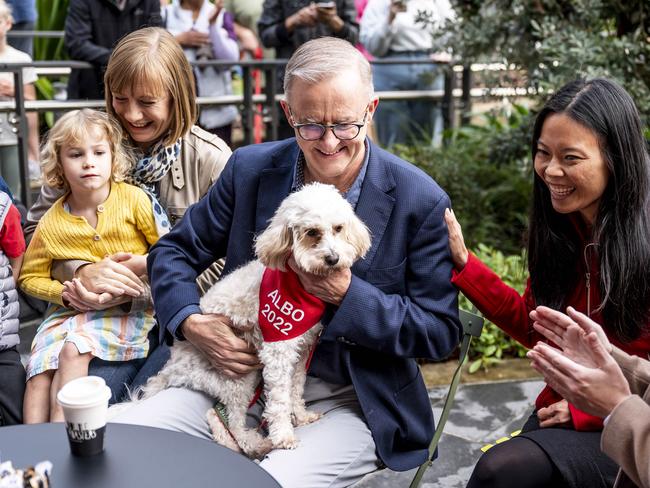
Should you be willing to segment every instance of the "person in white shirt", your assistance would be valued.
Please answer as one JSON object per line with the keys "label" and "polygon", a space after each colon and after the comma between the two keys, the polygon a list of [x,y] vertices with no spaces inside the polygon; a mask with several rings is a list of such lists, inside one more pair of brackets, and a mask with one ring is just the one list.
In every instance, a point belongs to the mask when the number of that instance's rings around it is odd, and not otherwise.
{"label": "person in white shirt", "polygon": [[[427,15],[434,21],[434,28],[438,28],[449,18],[453,18],[453,10],[447,0],[369,0],[361,20],[360,40],[363,46],[377,59],[406,58],[415,60],[431,58],[441,62],[449,60],[449,56],[443,53],[437,53],[429,27],[422,23],[415,21],[420,13]],[[397,143],[405,143],[412,139],[430,139],[435,146],[441,142],[442,124],[442,113],[440,105],[421,100],[409,101],[384,101],[380,103],[375,119],[378,139],[382,145],[387,146]],[[439,65],[423,64],[376,64],[372,66],[376,91],[425,90],[442,90],[444,86],[444,77]]]}
{"label": "person in white shirt", "polygon": [[[207,0],[174,0],[162,10],[163,21],[166,28],[179,41],[189,62],[214,59],[230,61],[239,61],[239,49],[236,39],[232,15],[223,8],[223,0],[217,0],[214,5]],[[232,94],[231,69],[212,66],[197,67],[193,69],[196,80],[198,96],[215,96]],[[204,129],[217,135],[229,145],[231,141],[232,125],[238,115],[237,108],[233,105],[202,108],[198,124]]]}

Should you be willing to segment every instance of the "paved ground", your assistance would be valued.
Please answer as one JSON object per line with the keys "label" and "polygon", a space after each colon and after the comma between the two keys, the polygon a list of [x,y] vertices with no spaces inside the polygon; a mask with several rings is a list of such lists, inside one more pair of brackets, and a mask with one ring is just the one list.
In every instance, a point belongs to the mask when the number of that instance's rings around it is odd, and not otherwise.
{"label": "paved ground", "polygon": [[[544,384],[538,380],[508,381],[493,383],[460,385],[454,405],[439,445],[439,457],[426,472],[421,487],[434,488],[464,488],[476,462],[482,453],[481,448],[487,444],[494,444],[496,440],[508,436],[520,428],[532,411],[533,402]],[[416,470],[398,473],[386,469],[365,478],[354,488],[385,488],[408,487]],[[446,393],[446,387],[430,388],[430,396],[435,418],[439,418]]]}
{"label": "paved ground", "polygon": [[[474,465],[482,453],[481,448],[518,430],[531,412],[534,399],[542,388],[543,383],[537,379],[504,381],[474,384],[460,384],[456,399],[439,446],[439,457],[427,471],[421,486],[431,488],[463,488],[470,476]],[[367,477],[354,488],[385,488],[408,487],[416,470],[398,473],[386,469]],[[447,386],[430,388],[429,393],[435,418],[439,418],[447,391]],[[25,360],[38,321],[22,325],[20,350]],[[439,368],[448,368],[443,374],[443,378],[451,375],[454,363],[437,365],[427,365],[424,369]],[[525,374],[528,366],[526,361],[514,366]],[[424,371],[429,385],[431,380],[431,371]],[[473,379],[465,373],[464,379]]]}

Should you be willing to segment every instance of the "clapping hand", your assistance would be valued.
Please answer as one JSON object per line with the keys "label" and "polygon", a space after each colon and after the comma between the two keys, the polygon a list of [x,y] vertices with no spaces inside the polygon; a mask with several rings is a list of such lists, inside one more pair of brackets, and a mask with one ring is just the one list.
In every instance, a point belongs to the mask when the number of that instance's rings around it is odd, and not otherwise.
{"label": "clapping hand", "polygon": [[601,328],[587,317],[570,308],[569,313],[571,317],[544,307],[539,307],[531,313],[536,330],[559,346],[561,351],[544,343],[538,343],[527,355],[532,361],[532,367],[543,375],[548,385],[578,408],[590,414],[605,417],[622,401],[631,395],[630,388],[620,368],[610,354],[611,346]]}
{"label": "clapping hand", "polygon": [[544,306],[540,306],[533,310],[530,314],[535,330],[560,348],[567,357],[581,364],[593,366],[593,350],[584,338],[587,334],[594,333],[606,352],[611,353],[612,346],[601,326],[585,315],[568,306],[567,311],[568,315]]}

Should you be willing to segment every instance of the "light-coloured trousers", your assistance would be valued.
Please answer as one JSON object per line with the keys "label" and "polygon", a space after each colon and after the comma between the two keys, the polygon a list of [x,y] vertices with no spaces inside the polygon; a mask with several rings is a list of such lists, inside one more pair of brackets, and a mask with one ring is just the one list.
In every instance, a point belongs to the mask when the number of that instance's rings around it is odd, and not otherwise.
{"label": "light-coloured trousers", "polygon": [[[294,450],[273,450],[260,462],[260,466],[268,472],[285,488],[343,487],[352,485],[365,475],[378,469],[380,465],[370,431],[364,420],[356,394],[352,386],[334,385],[313,377],[307,377],[304,395],[308,409],[323,413],[323,417],[316,422],[295,429],[301,444]],[[206,419],[206,413],[214,404],[214,400],[202,393],[180,388],[169,388],[148,399],[138,403],[113,418],[113,422],[157,427],[186,433],[206,439],[212,439]],[[247,424],[251,427],[258,427],[261,417],[261,402],[249,409]]]}

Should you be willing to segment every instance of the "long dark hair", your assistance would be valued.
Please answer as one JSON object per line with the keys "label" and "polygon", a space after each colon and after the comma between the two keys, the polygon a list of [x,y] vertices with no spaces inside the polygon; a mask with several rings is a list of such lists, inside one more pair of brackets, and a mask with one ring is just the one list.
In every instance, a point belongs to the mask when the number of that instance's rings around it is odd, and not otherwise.
{"label": "long dark hair", "polygon": [[[607,328],[613,331],[620,340],[627,341],[639,337],[650,316],[650,223],[649,215],[650,161],[639,114],[629,94],[617,84],[605,79],[594,79],[589,81],[579,80],[568,83],[550,98],[538,115],[534,126],[532,142],[532,155],[534,160],[543,123],[550,114],[561,113],[594,132],[598,137],[602,154],[610,174],[607,186],[600,200],[598,212],[593,225],[593,238],[599,258],[599,284],[601,299],[600,310]],[[536,302],[558,309],[566,305],[565,299],[584,277],[578,272],[583,261],[583,244],[568,216],[553,210],[549,191],[543,180],[535,173],[533,204],[530,217],[528,249],[528,260],[532,289]]]}

